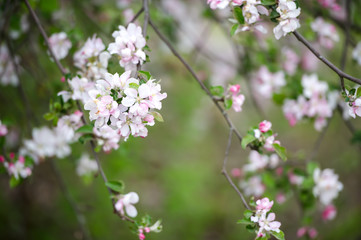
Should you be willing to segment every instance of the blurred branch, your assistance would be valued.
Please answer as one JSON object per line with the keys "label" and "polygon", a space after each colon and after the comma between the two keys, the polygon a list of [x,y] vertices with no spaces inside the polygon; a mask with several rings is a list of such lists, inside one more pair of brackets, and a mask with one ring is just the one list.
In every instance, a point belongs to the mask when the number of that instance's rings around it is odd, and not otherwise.
{"label": "blurred branch", "polygon": [[[345,36],[345,38],[342,53],[340,69],[343,70],[344,70],[346,65],[347,55],[348,46],[350,42],[350,33],[351,15],[351,2],[350,0],[346,0],[346,22],[344,30]],[[344,79],[343,77],[340,77],[341,85],[342,90],[345,92]]]}
{"label": "blurred branch", "polygon": [[55,162],[53,158],[51,158],[50,160],[49,158],[50,164],[57,180],[60,188],[66,199],[70,205],[74,212],[77,218],[80,227],[84,235],[84,239],[88,240],[92,240],[91,235],[86,223],[86,219],[80,210],[76,202],[71,195],[68,188],[67,187],[59,169]]}
{"label": "blurred branch", "polygon": [[230,129],[228,140],[228,143],[226,148],[225,155],[224,159],[221,173],[224,175],[229,183],[237,193],[241,199],[244,205],[247,209],[251,210],[245,199],[245,198],[242,193],[239,189],[234,183],[228,173],[226,169],[227,161],[228,161],[229,153],[232,141],[232,135],[233,129]]}
{"label": "blurred branch", "polygon": [[129,22],[128,24],[127,22],[127,26],[131,23],[135,22],[138,17],[143,13],[144,9],[144,7],[142,7],[136,14]]}
{"label": "blurred branch", "polygon": [[205,85],[198,77],[195,72],[192,68],[183,58],[175,49],[172,45],[159,30],[151,20],[152,19],[149,19],[149,23],[155,32],[158,36],[167,46],[173,54],[184,66],[198,83],[202,89],[210,97],[214,104],[221,113],[226,121],[229,127],[235,134],[239,140],[240,141],[242,141],[242,137],[238,131],[236,129],[233,123],[226,112],[221,106],[218,101],[214,97],[207,87]]}
{"label": "blurred branch", "polygon": [[361,85],[361,79],[356,78],[344,72],[323,56],[314,48],[311,45],[298,31],[294,31],[293,33],[296,38],[303,44],[320,60],[324,63],[332,70],[337,74],[338,74],[340,78],[344,78]]}

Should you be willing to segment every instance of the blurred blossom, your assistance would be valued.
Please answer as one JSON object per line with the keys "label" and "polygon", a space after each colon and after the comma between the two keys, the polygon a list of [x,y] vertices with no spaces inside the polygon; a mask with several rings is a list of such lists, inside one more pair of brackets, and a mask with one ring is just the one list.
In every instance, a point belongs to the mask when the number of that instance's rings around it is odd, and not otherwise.
{"label": "blurred blossom", "polygon": [[282,65],[287,74],[292,75],[290,76],[294,75],[300,62],[300,58],[299,57],[292,49],[285,47],[286,48],[282,48],[282,53],[284,57],[284,59]]}
{"label": "blurred blossom", "polygon": [[353,60],[354,58],[360,66],[361,64],[361,41],[359,42],[358,42],[352,53]]}
{"label": "blurred blossom", "polygon": [[49,38],[49,45],[53,52],[56,58],[56,59],[60,60],[65,58],[67,55],[72,45],[71,41],[67,38],[67,34],[64,32],[59,32],[61,33],[56,33],[51,35]]}
{"label": "blurred blossom", "polygon": [[7,135],[8,131],[7,126],[2,123],[0,119],[0,137]]}
{"label": "blurred blossom", "polygon": [[271,73],[266,66],[261,66],[260,68],[253,77],[253,79],[252,83],[254,87],[253,88],[256,92],[259,95],[264,98],[268,99],[272,97],[273,93],[277,93],[286,83],[284,73],[285,72],[281,71],[275,73]]}
{"label": "blurred blossom", "polygon": [[242,170],[239,168],[233,168],[231,171],[231,173],[232,177],[236,178],[240,178],[242,175]]}
{"label": "blurred blossom", "polygon": [[329,49],[333,48],[335,43],[339,41],[339,36],[338,34],[335,26],[331,24],[324,21],[322,17],[318,17],[311,23],[311,27],[314,32],[318,34],[318,40],[321,45],[322,46]]}
{"label": "blurred blossom", "polygon": [[76,171],[79,176],[90,175],[96,173],[98,170],[98,166],[95,160],[91,159],[90,158],[87,154],[83,154],[79,160],[78,159],[78,164],[76,170]]}
{"label": "blurred blossom", "polygon": [[329,206],[326,206],[322,213],[322,216],[323,220],[327,221],[332,220],[336,217],[337,211],[336,207],[332,205],[327,205]]}
{"label": "blurred blossom", "polygon": [[121,9],[129,7],[130,3],[131,5],[132,0],[116,0],[117,7]]}
{"label": "blurred blossom", "polygon": [[28,177],[32,174],[32,171],[30,167],[25,166],[25,159],[23,156],[19,156],[18,160],[16,160],[14,164],[14,162],[3,162],[3,164],[9,175],[15,177],[13,178],[18,179],[20,178],[24,179]]}
{"label": "blurred blossom", "polygon": [[334,173],[334,170],[330,169],[325,169],[321,171],[318,167],[317,169],[314,170],[313,177],[315,184],[313,191],[314,196],[319,198],[321,203],[324,205],[328,205],[337,197],[339,192],[343,189],[343,185],[342,183],[338,181],[338,175]]}
{"label": "blurred blossom", "polygon": [[240,188],[243,189],[245,195],[248,196],[250,196],[261,197],[265,190],[265,186],[262,182],[262,180],[260,176],[253,176],[246,180],[241,180],[239,184]]}
{"label": "blurred blossom", "polygon": [[[19,82],[18,77],[16,73],[14,63],[13,65],[13,60],[7,47],[5,44],[1,44],[0,47],[0,83],[5,86],[8,85],[17,86]],[[15,62],[18,63],[19,61],[18,57],[15,56]]]}
{"label": "blurred blossom", "polygon": [[301,64],[302,69],[311,72],[313,72],[317,70],[319,62],[318,58],[310,51],[307,49],[306,48],[302,57]]}
{"label": "blurred blossom", "polygon": [[132,9],[131,8],[127,8],[129,9],[125,9],[123,12],[123,15],[126,23],[128,23],[133,20],[133,19],[135,16],[135,15]]}
{"label": "blurred blossom", "polygon": [[276,200],[278,204],[283,204],[286,200],[286,196],[282,193],[278,193],[276,197]]}

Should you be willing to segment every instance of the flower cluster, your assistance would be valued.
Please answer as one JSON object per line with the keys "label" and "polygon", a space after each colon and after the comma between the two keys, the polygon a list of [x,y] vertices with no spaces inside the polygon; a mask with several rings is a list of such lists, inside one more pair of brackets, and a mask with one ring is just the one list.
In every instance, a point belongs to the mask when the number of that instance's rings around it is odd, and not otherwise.
{"label": "flower cluster", "polygon": [[240,93],[240,85],[236,84],[237,85],[231,85],[228,90],[228,93],[226,98],[228,98],[232,99],[232,107],[235,112],[241,112],[242,110],[242,106],[245,100],[245,96],[244,95]]}
{"label": "flower cluster", "polygon": [[105,51],[105,46],[100,38],[97,38],[95,34],[92,38],[88,38],[83,47],[74,54],[74,65],[80,69],[80,74],[85,78],[94,80],[99,79],[104,77],[105,73],[107,73],[108,61],[111,56],[109,52]]}
{"label": "flower cluster", "polygon": [[264,98],[268,98],[267,99],[271,98],[273,93],[277,93],[280,89],[282,87],[286,84],[284,72],[280,71],[275,73],[271,73],[266,66],[262,66],[257,72],[254,77],[252,83],[253,83],[255,87],[254,88],[257,93],[258,94]]}
{"label": "flower cluster", "polygon": [[79,136],[75,131],[82,125],[81,118],[83,113],[77,111],[70,115],[66,115],[60,118],[56,127],[51,129],[47,127],[38,128],[34,128],[32,132],[32,140],[24,140],[24,145],[20,152],[22,154],[30,157],[37,163],[47,157],[54,157],[63,158],[67,156],[71,153],[71,149],[69,145],[77,140]]}
{"label": "flower cluster", "polygon": [[283,48],[282,49],[282,54],[284,58],[282,65],[283,68],[288,75],[293,76],[296,72],[298,65],[299,64],[301,60],[297,54],[291,49],[286,47],[285,47]]}
{"label": "flower cluster", "polygon": [[[0,47],[0,83],[3,85],[9,85],[16,86],[20,83],[19,82],[15,69],[15,67],[8,49],[5,44],[1,44]],[[16,55],[14,61],[18,62],[18,57],[17,59]]]}
{"label": "flower cluster", "polygon": [[331,24],[324,21],[322,17],[318,17],[311,23],[311,27],[314,32],[318,34],[318,40],[321,45],[329,49],[331,49],[334,47],[334,43],[339,41],[339,36],[338,34],[335,26]]}
{"label": "flower cluster", "polygon": [[314,128],[319,131],[327,124],[327,118],[331,117],[336,106],[337,106],[338,92],[328,92],[328,86],[326,82],[320,81],[319,82],[318,77],[315,73],[311,75],[304,75],[302,78],[303,95],[301,95],[295,100],[287,99],[284,103],[283,107],[283,111],[290,125],[293,126],[304,117],[315,118]]}
{"label": "flower cluster", "polygon": [[211,9],[213,9],[214,10],[218,8],[219,9],[223,9],[229,6],[229,5],[231,1],[232,0],[207,0],[207,4],[209,4]]}
{"label": "flower cluster", "polygon": [[[130,135],[137,137],[146,137],[148,133],[146,126],[153,126],[155,117],[161,120],[160,114],[154,110],[160,110],[162,106],[161,101],[168,95],[165,93],[160,93],[162,87],[151,78],[147,81],[134,78],[131,77],[131,71],[127,71],[120,76],[117,73],[113,75],[108,73],[103,80],[98,80],[95,85],[95,89],[89,91],[90,100],[85,103],[84,108],[90,111],[90,120],[95,120],[95,126],[98,135],[105,134],[104,138],[111,140],[110,136],[120,135],[117,140],[121,137],[127,140]],[[113,148],[117,148],[117,145],[113,144]]]}
{"label": "flower cluster", "polygon": [[138,234],[139,240],[143,240],[146,239],[145,233],[146,234],[152,232],[158,233],[162,231],[162,228],[161,221],[159,220],[156,222],[151,226],[150,227],[147,223],[145,226],[139,226],[138,230]]}
{"label": "flower cluster", "polygon": [[335,172],[331,169],[325,169],[321,171],[318,167],[317,169],[314,170],[313,177],[315,184],[313,191],[314,196],[319,198],[321,203],[326,206],[332,203],[333,200],[337,197],[339,192],[343,189],[343,185],[342,183],[338,181],[338,175],[334,173]]}
{"label": "flower cluster", "polygon": [[239,183],[240,188],[244,191],[243,192],[246,196],[250,196],[261,197],[265,191],[266,189],[265,185],[263,184],[261,176],[255,175],[253,176],[252,176],[247,179],[242,179]]}
{"label": "flower cluster", "polygon": [[273,201],[269,201],[269,199],[268,198],[264,198],[256,201],[256,211],[255,215],[251,217],[251,221],[258,224],[259,228],[257,235],[257,238],[261,238],[266,236],[269,234],[280,233],[280,229],[281,223],[277,221],[275,221],[275,213],[271,212],[269,212],[271,209],[273,205]]}
{"label": "flower cluster", "polygon": [[261,170],[267,167],[273,169],[277,167],[280,161],[280,160],[277,154],[271,154],[270,156],[261,154],[258,152],[254,150],[252,150],[249,155],[249,163],[243,166],[243,170],[246,172],[255,172],[259,170]]}
{"label": "flower cluster", "polygon": [[112,54],[116,54],[120,58],[119,62],[120,66],[124,67],[126,71],[134,69],[137,64],[142,64],[146,59],[146,55],[143,49],[146,45],[146,41],[142,33],[142,29],[131,22],[126,29],[124,26],[119,26],[119,31],[114,31],[112,35],[115,39],[115,42],[109,44],[108,51]]}
{"label": "flower cluster", "polygon": [[90,159],[90,158],[87,154],[83,154],[79,160],[78,159],[78,164],[76,170],[78,176],[85,176],[93,174],[97,172],[98,170],[98,166],[95,160]]}
{"label": "flower cluster", "polygon": [[287,35],[288,33],[293,32],[298,28],[300,27],[299,19],[297,18],[300,14],[301,9],[297,6],[295,2],[291,0],[279,0],[279,5],[278,3],[277,11],[280,16],[278,19],[279,23],[273,30],[276,39],[280,39],[282,37]]}
{"label": "flower cluster", "polygon": [[53,34],[50,36],[48,41],[49,45],[53,52],[55,57],[59,60],[63,59],[67,56],[69,51],[72,46],[72,44],[70,40],[67,37],[66,33],[62,32]]}
{"label": "flower cluster", "polygon": [[3,165],[7,171],[10,176],[15,178],[17,180],[24,179],[28,177],[32,174],[32,166],[30,163],[26,163],[26,161],[24,157],[20,155],[16,160],[16,158],[14,153],[10,153],[10,162],[6,161],[4,157],[5,156],[0,156],[0,161]]}

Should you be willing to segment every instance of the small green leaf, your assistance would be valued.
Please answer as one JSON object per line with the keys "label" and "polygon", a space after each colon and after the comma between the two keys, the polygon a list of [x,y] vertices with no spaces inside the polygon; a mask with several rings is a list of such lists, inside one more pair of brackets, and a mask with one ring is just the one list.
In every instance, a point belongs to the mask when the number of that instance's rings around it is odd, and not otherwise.
{"label": "small green leaf", "polygon": [[163,118],[161,114],[157,112],[151,112],[151,113],[157,121],[162,122],[164,122]]}
{"label": "small green leaf", "polygon": [[308,163],[307,166],[307,173],[311,176],[313,176],[313,173],[316,168],[319,168],[319,166],[317,162],[314,162],[312,161]]}
{"label": "small green leaf", "polygon": [[265,6],[270,6],[276,4],[276,1],[274,0],[261,0],[261,4]]}
{"label": "small green leaf", "polygon": [[357,98],[361,97],[361,87],[358,87],[356,93],[356,98]]}
{"label": "small green leaf", "polygon": [[12,176],[9,183],[11,188],[13,188],[17,186],[21,183],[21,178],[16,179],[14,176]]}
{"label": "small green leaf", "polygon": [[224,93],[224,88],[221,86],[212,86],[211,88],[210,86],[210,91],[212,94],[213,95],[219,97],[223,97]]}
{"label": "small green leaf", "polygon": [[276,152],[280,157],[282,160],[286,161],[287,159],[286,153],[286,149],[278,144],[276,143],[274,144],[273,145],[273,146]]}
{"label": "small green leaf", "polygon": [[246,209],[244,212],[245,219],[246,217],[247,219],[251,217],[251,215],[252,217],[254,213],[253,212],[253,211]]}
{"label": "small green leaf", "polygon": [[249,134],[245,136],[244,136],[241,143],[242,148],[245,149],[249,143],[250,143],[256,140],[256,137],[253,135]]}
{"label": "small green leaf", "polygon": [[242,8],[240,7],[236,7],[232,10],[235,10],[233,11],[235,19],[239,22],[238,23],[242,25],[245,24],[244,16],[243,15]]}
{"label": "small green leaf", "polygon": [[230,34],[231,36],[235,36],[234,35],[240,25],[238,24],[234,24],[231,29]]}
{"label": "small green leaf", "polygon": [[131,88],[138,89],[139,87],[140,86],[136,83],[130,83],[129,86]]}
{"label": "small green leaf", "polygon": [[109,181],[105,183],[106,186],[112,190],[116,192],[120,192],[119,193],[123,192],[124,188],[124,182],[119,180],[117,181]]}
{"label": "small green leaf", "polygon": [[93,126],[89,124],[87,125],[85,125],[77,129],[76,132],[81,133],[91,133],[89,134],[93,133]]}
{"label": "small green leaf", "polygon": [[91,134],[85,134],[79,138],[78,141],[83,144],[88,141],[92,140],[93,139],[93,135]]}
{"label": "small green leaf", "polygon": [[248,225],[249,224],[253,224],[253,222],[249,219],[244,218],[237,221],[238,224],[244,224]]}
{"label": "small green leaf", "polygon": [[354,88],[349,91],[349,95],[354,96],[356,92],[356,89]]}
{"label": "small green leaf", "polygon": [[253,224],[249,225],[247,225],[246,228],[250,233],[254,233],[256,229],[256,226]]}
{"label": "small green leaf", "polygon": [[279,230],[281,231],[277,233],[278,232],[272,231],[271,230],[271,234],[276,238],[279,240],[284,240],[285,238],[284,239],[284,235],[283,231]]}
{"label": "small green leaf", "polygon": [[358,143],[359,145],[361,142],[361,130],[359,130],[354,133],[352,138],[351,141],[352,144]]}
{"label": "small green leaf", "polygon": [[224,107],[227,109],[230,109],[231,108],[233,103],[232,99],[225,99],[224,103]]}
{"label": "small green leaf", "polygon": [[54,113],[50,112],[49,112],[45,114],[44,113],[43,118],[48,121],[49,121],[53,119],[54,119],[55,115]]}
{"label": "small green leaf", "polygon": [[146,71],[138,71],[140,74],[145,76],[147,80],[150,80],[152,76],[151,76],[150,72]]}

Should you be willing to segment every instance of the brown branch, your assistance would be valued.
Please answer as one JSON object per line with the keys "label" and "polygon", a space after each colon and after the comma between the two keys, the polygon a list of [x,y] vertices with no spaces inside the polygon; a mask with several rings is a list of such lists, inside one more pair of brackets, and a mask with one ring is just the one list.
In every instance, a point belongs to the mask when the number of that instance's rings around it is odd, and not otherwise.
{"label": "brown branch", "polygon": [[244,205],[247,209],[251,210],[251,209],[247,203],[247,202],[241,191],[239,189],[234,183],[228,173],[226,169],[227,161],[228,161],[229,153],[232,141],[232,134],[233,130],[231,127],[229,133],[227,148],[226,146],[225,156],[224,159],[221,173],[224,175],[229,183],[237,193],[238,195],[241,199]]}
{"label": "brown branch", "polygon": [[344,78],[361,85],[361,79],[356,78],[344,72],[323,56],[314,48],[311,45],[299,32],[295,31],[293,33],[295,37],[309,49],[316,57],[324,63],[332,70],[337,74],[338,74],[340,78]]}
{"label": "brown branch", "polygon": [[131,23],[135,22],[138,17],[143,13],[144,9],[144,7],[142,7],[136,14],[127,24],[127,26]]}
{"label": "brown branch", "polygon": [[242,141],[242,137],[238,131],[236,129],[233,123],[226,112],[221,106],[217,100],[214,97],[209,90],[205,85],[198,77],[192,68],[175,49],[172,45],[166,38],[159,30],[151,20],[152,19],[149,19],[149,23],[155,32],[158,36],[167,46],[173,54],[183,65],[189,72],[192,76],[198,83],[202,89],[206,94],[210,97],[214,104],[221,113],[226,121],[229,127],[235,134],[239,140],[240,141]]}

